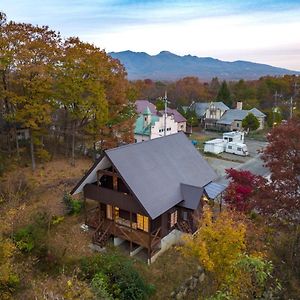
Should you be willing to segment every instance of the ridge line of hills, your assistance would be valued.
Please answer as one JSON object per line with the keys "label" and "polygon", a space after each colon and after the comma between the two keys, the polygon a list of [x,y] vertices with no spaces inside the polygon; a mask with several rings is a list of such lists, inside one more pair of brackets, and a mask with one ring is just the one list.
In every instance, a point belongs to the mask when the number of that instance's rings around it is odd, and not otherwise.
{"label": "ridge line of hills", "polygon": [[229,62],[210,57],[200,57],[189,55],[180,56],[167,51],[162,51],[156,55],[150,55],[144,52],[135,52],[128,50],[127,51],[115,52],[110,52],[109,55],[119,60],[125,67],[128,74],[128,79],[131,80],[146,79],[171,81],[179,79],[183,77],[192,76],[198,77],[202,80],[210,80],[214,77],[227,80],[237,80],[241,79],[252,80],[258,79],[263,76],[267,76],[300,75],[300,72],[272,66],[270,65],[240,60]]}

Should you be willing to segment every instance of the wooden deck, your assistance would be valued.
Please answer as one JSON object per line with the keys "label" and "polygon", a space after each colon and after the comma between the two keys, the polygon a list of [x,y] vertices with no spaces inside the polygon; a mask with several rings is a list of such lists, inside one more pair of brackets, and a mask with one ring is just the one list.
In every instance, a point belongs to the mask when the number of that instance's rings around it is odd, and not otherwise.
{"label": "wooden deck", "polygon": [[133,223],[131,228],[127,222],[123,222],[120,218],[120,222],[104,218],[99,218],[99,213],[96,207],[94,210],[89,212],[88,217],[86,221],[86,225],[90,227],[95,229],[94,238],[94,242],[104,247],[104,245],[109,236],[119,237],[120,238],[131,242],[139,245],[148,249],[152,253],[157,250],[160,246],[161,236],[161,228],[158,229],[150,233],[142,230],[136,229],[136,227]]}

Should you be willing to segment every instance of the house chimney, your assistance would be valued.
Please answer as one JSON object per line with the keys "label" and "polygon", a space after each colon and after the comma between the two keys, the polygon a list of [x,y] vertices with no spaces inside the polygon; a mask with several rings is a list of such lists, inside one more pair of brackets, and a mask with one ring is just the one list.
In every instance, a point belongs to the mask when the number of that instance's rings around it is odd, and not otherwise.
{"label": "house chimney", "polygon": [[238,101],[236,105],[236,109],[241,110],[243,109],[243,102],[239,101]]}

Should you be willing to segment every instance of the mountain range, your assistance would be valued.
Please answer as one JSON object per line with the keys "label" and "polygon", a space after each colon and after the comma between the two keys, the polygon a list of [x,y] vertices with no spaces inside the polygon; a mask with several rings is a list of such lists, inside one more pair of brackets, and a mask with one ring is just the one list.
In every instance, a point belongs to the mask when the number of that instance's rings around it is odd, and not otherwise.
{"label": "mountain range", "polygon": [[269,75],[271,76],[294,75],[292,74],[300,75],[300,72],[272,66],[265,64],[256,63],[238,60],[238,61],[229,62],[209,57],[200,57],[189,55],[180,56],[167,51],[162,51],[156,55],[150,55],[144,52],[135,52],[127,50],[127,51],[109,53],[113,58],[117,58],[125,66],[129,80],[148,79],[169,81],[176,80],[183,77],[190,76],[198,77],[202,80],[211,80],[211,78],[216,77],[221,79],[232,80],[246,79],[250,80],[257,79],[263,76]]}

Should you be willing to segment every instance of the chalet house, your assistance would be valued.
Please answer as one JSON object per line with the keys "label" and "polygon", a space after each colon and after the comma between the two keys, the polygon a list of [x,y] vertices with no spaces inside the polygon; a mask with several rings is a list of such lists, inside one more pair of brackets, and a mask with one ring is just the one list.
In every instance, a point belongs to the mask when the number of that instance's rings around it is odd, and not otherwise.
{"label": "chalet house", "polygon": [[222,102],[211,102],[209,103],[195,103],[192,108],[194,109],[200,122],[204,128],[209,130],[228,131],[236,131],[243,130],[242,126],[242,122],[245,117],[250,113],[254,114],[254,115],[259,121],[260,125],[258,129],[259,130],[264,128],[265,121],[266,115],[256,108],[252,108],[251,110],[242,110],[242,102],[237,102],[237,105],[235,109],[231,109]]}
{"label": "chalet house", "polygon": [[110,239],[114,239],[115,245],[126,241],[130,248],[130,254],[135,253],[140,249],[147,252],[149,262],[156,257],[158,253],[170,246],[181,232],[194,232],[197,226],[195,216],[201,214],[203,201],[216,198],[225,188],[213,182],[217,175],[183,133],[178,133],[169,136],[140,143],[131,144],[108,150],[99,158],[87,173],[72,190],[71,195],[83,193],[85,207],[86,223],[90,228],[94,228],[93,242],[101,247]]}
{"label": "chalet house", "polygon": [[259,110],[255,108],[254,108],[250,110],[236,109],[230,109],[225,112],[221,119],[216,122],[216,126],[217,130],[224,131],[236,131],[243,130],[242,125],[242,123],[245,117],[250,113],[251,113],[257,118],[259,122],[259,126],[258,130],[260,130],[264,128],[265,121],[266,115]]}
{"label": "chalet house", "polygon": [[198,102],[193,104],[192,108],[193,108],[200,122],[205,129],[215,129],[216,123],[219,119],[220,120],[224,113],[230,108],[227,106],[222,102],[206,102],[202,103]]}
{"label": "chalet house", "polygon": [[[135,142],[140,142],[161,137],[167,135],[173,134],[178,132],[178,123],[174,120],[174,116],[167,115],[165,118],[164,114],[160,115],[153,115],[151,112],[149,107],[146,107],[145,111],[140,115],[138,117],[135,124],[134,133]],[[166,119],[166,135],[165,132],[165,121]]]}

